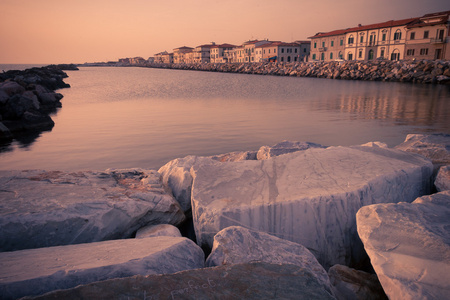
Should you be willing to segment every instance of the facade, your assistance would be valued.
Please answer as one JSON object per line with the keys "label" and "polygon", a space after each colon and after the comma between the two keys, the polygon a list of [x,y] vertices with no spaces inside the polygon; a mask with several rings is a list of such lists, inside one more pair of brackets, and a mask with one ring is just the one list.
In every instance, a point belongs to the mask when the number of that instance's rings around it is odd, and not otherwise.
{"label": "facade", "polygon": [[444,59],[442,58],[450,59],[450,47],[448,46],[450,33],[449,32],[449,19],[450,11],[425,15],[414,22],[406,26],[407,31],[405,52],[406,54],[405,58],[430,59]]}
{"label": "facade", "polygon": [[226,44],[214,45],[212,46],[210,50],[210,62],[213,63],[226,63],[231,61],[230,55],[230,51],[237,46],[230,44],[228,44],[224,43]]}
{"label": "facade", "polygon": [[356,27],[333,31],[324,33],[320,32],[311,37],[311,50],[310,61],[358,60],[389,59],[391,60],[410,59],[416,58],[421,59],[450,59],[449,51],[446,46],[448,43],[449,12],[440,12],[442,13],[429,14],[419,18],[414,18],[399,20],[394,20],[381,23],[366,25],[359,25]]}
{"label": "facade", "polygon": [[182,47],[181,47],[173,49],[173,62],[176,63],[187,63],[186,54],[192,52],[193,52],[194,48],[184,46]]}
{"label": "facade", "polygon": [[194,63],[209,63],[210,61],[210,53],[211,47],[215,46],[215,43],[211,43],[213,44],[205,45],[201,45],[194,48],[193,53],[193,59]]}

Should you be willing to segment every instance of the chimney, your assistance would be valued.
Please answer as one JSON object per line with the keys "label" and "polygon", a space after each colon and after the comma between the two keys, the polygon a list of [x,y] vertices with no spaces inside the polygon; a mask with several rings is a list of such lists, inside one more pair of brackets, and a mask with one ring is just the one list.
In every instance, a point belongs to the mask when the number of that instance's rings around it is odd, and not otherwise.
{"label": "chimney", "polygon": [[362,25],[363,24],[358,24],[358,27],[361,27]]}

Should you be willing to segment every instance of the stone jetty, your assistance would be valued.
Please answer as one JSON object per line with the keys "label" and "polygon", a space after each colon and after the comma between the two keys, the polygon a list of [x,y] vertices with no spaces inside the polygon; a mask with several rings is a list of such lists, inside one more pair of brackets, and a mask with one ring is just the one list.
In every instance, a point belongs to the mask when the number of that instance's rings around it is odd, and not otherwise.
{"label": "stone jetty", "polygon": [[9,140],[30,132],[37,132],[49,130],[55,125],[49,114],[55,112],[57,108],[61,107],[61,100],[63,96],[59,93],[54,91],[58,89],[70,87],[71,86],[62,80],[68,76],[63,70],[77,70],[78,68],[74,65],[50,65],[45,67],[27,69],[22,71],[12,70],[6,72],[0,73],[0,141]]}
{"label": "stone jetty", "polygon": [[[348,147],[330,147],[304,142],[284,142],[255,150],[222,154],[209,157],[190,156],[170,161],[158,171],[141,169],[71,172],[34,170],[24,171],[5,171],[0,174],[0,293],[3,299],[92,299],[97,298],[120,299],[192,299],[228,297],[254,299],[438,299],[447,297],[449,290],[448,263],[450,256],[448,172],[450,147],[450,134],[421,135],[412,133],[399,147],[389,148],[380,141]],[[195,233],[185,231],[189,222],[193,223]]]}
{"label": "stone jetty", "polygon": [[163,68],[217,72],[241,73],[248,74],[303,77],[373,81],[424,83],[450,84],[450,61],[438,60],[407,60],[401,61],[379,60],[371,61],[344,61],[322,62],[303,62],[289,63],[273,62],[251,63],[226,63],[220,64],[210,63],[186,64],[182,63],[176,64],[144,64],[140,66],[156,68]]}

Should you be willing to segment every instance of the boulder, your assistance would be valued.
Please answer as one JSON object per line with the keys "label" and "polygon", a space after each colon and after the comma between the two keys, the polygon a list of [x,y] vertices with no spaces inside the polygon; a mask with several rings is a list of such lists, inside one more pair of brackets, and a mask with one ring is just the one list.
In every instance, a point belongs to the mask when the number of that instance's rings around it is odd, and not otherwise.
{"label": "boulder", "polygon": [[253,231],[240,226],[232,226],[224,229],[215,235],[214,240],[213,248],[211,253],[206,260],[206,266],[208,267],[232,264],[245,263],[256,261],[260,261],[275,264],[291,264],[299,266],[315,275],[320,282],[331,292],[331,285],[327,273],[319,263],[313,254],[302,245],[279,238],[263,232]]}
{"label": "boulder", "polygon": [[336,297],[340,300],[386,300],[388,299],[382,288],[382,287],[376,275],[357,270],[341,265],[334,265],[329,269],[328,274]]}
{"label": "boulder", "polygon": [[321,299],[335,299],[317,279],[312,273],[295,265],[270,264],[262,262],[256,262],[247,264],[226,265],[217,267],[183,271],[174,274],[160,275],[138,276],[102,281],[76,287],[72,289],[56,291],[39,297],[24,299],[64,299],[68,300],[83,299],[208,299],[244,299],[248,300],[273,299],[296,299],[300,300]]}
{"label": "boulder", "polygon": [[178,228],[172,225],[168,224],[160,224],[158,225],[152,225],[141,228],[136,232],[136,238],[143,238],[161,236],[165,236],[180,237],[182,236]]}
{"label": "boulder", "polygon": [[375,147],[388,148],[388,145],[386,143],[375,141],[377,142],[370,142],[360,145],[362,146],[371,147]]}
{"label": "boulder", "polygon": [[434,183],[437,190],[437,191],[442,192],[440,191],[450,190],[450,165],[446,165],[448,166],[442,166],[439,170]]}
{"label": "boulder", "polygon": [[173,273],[184,270],[200,268],[204,267],[204,255],[202,251],[195,243],[188,239],[177,237],[154,237],[145,239],[130,239],[42,248],[0,253],[0,293],[3,299],[14,299],[25,296],[43,294],[52,290],[73,288],[78,285],[115,278],[127,277],[137,275],[162,274]]}
{"label": "boulder", "polygon": [[0,251],[9,251],[23,249],[92,242],[130,237],[141,227],[152,224],[179,224],[186,218],[174,198],[165,193],[159,180],[159,175],[156,171],[139,169],[124,169],[122,170],[108,170],[104,172],[72,172],[31,170],[27,171],[0,171]]}
{"label": "boulder", "polygon": [[358,233],[370,258],[374,269],[377,274],[385,292],[390,299],[447,299],[450,292],[450,276],[449,272],[450,268],[450,190],[432,195],[420,197],[412,203],[382,204],[372,205],[361,208],[357,214]]}
{"label": "boulder", "polygon": [[193,165],[191,173],[194,179],[192,189],[192,214],[198,244],[203,247],[212,248],[214,235],[226,227],[239,225],[257,231],[262,231],[301,244],[310,250],[325,268],[338,264],[359,263],[364,256],[362,245],[357,235],[355,215],[359,208],[368,204],[408,201],[412,201],[421,195],[429,193],[432,165],[430,161],[418,155],[397,150],[374,147],[345,147],[313,148],[264,160],[221,163],[211,159],[199,161]]}
{"label": "boulder", "polygon": [[212,159],[217,160],[221,162],[230,162],[234,161],[251,160],[255,160],[257,159],[256,154],[257,156],[257,151],[247,151],[241,152],[237,151],[239,152],[231,152],[229,153],[212,156],[211,157]]}
{"label": "boulder", "polygon": [[263,146],[258,150],[257,155],[257,159],[260,160],[268,159],[268,158],[298,151],[306,150],[310,148],[327,148],[319,144],[308,142],[296,142],[284,141],[275,145],[270,147],[268,146]]}
{"label": "boulder", "polygon": [[394,148],[401,150],[420,154],[430,159],[433,163],[436,171],[443,165],[450,165],[450,134],[408,134],[404,142]]}
{"label": "boulder", "polygon": [[15,95],[16,94],[20,94],[24,92],[25,90],[25,88],[21,86],[21,85],[14,81],[7,81],[0,83],[0,90],[2,90],[9,96]]}
{"label": "boulder", "polygon": [[1,122],[0,123],[0,140],[11,140],[13,137],[9,129]]}

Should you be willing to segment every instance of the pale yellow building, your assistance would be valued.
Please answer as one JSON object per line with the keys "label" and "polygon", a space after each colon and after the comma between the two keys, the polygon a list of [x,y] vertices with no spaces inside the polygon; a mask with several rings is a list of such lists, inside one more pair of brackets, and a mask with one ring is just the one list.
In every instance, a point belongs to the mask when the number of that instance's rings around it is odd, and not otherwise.
{"label": "pale yellow building", "polygon": [[359,25],[356,27],[326,32],[320,32],[311,37],[311,48],[310,61],[358,60],[362,60],[385,59],[394,60],[418,58],[437,59],[449,59],[448,50],[446,46],[448,43],[449,12],[440,12],[442,13],[429,14],[419,18],[412,18],[400,20],[393,20],[380,23],[365,25]]}
{"label": "pale yellow building", "polygon": [[191,52],[195,49],[193,48],[185,46],[181,47],[173,49],[173,62],[177,64],[180,63],[187,63],[187,61],[186,54]]}
{"label": "pale yellow building", "polygon": [[229,62],[230,58],[229,51],[236,47],[235,45],[224,43],[226,44],[214,45],[212,46],[210,50],[210,62],[213,63],[224,63]]}

